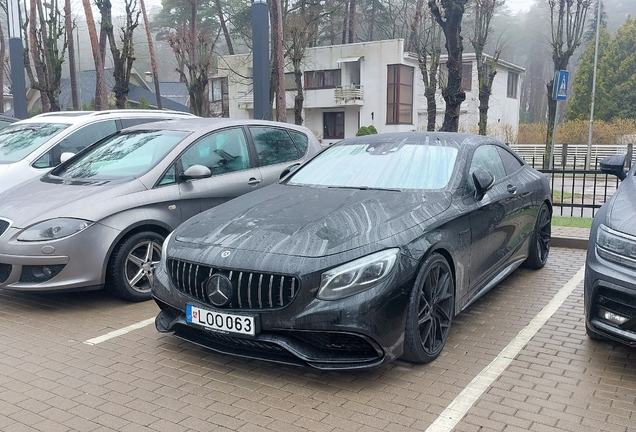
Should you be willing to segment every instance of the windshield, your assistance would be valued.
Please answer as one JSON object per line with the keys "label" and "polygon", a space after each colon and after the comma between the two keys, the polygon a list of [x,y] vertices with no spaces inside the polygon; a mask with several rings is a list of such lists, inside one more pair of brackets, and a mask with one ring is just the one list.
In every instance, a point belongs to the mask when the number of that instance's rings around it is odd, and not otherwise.
{"label": "windshield", "polygon": [[324,151],[294,174],[287,184],[312,186],[381,189],[411,189],[426,190],[443,188],[449,183],[455,164],[458,150],[455,146],[433,145],[422,143],[381,143],[367,144],[361,143],[337,145]]}
{"label": "windshield", "polygon": [[189,134],[189,132],[177,131],[136,131],[114,135],[75,158],[67,165],[54,170],[52,174],[63,178],[100,179],[117,179],[129,177],[137,177],[147,172],[156,165]]}
{"label": "windshield", "polygon": [[69,124],[53,123],[29,123],[25,124],[13,124],[1,130],[0,131],[0,163],[13,163],[21,160],[44,144],[63,130],[70,126]]}

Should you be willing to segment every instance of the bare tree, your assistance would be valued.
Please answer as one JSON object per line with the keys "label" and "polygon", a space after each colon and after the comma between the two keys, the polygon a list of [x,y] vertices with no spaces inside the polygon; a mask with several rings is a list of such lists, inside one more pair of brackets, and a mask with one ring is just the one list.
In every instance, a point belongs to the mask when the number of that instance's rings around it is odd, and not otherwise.
{"label": "bare tree", "polygon": [[136,10],[136,0],[125,0],[126,20],[125,26],[121,28],[121,48],[118,47],[115,38],[113,21],[112,20],[112,4],[110,0],[96,0],[95,3],[100,11],[102,19],[102,27],[106,33],[111,52],[113,59],[113,76],[115,80],[113,91],[118,109],[122,109],[126,108],[131,72],[134,60],[135,60],[133,39],[134,31],[137,27],[139,23],[139,16],[141,12]]}
{"label": "bare tree", "polygon": [[104,72],[104,68],[99,45],[95,23],[90,3],[90,0],[82,0],[83,7],[85,14],[91,45],[95,67],[96,79],[95,110],[103,110],[108,108],[108,100]]}
{"label": "bare tree", "polygon": [[436,126],[437,110],[437,105],[436,96],[438,85],[438,80],[442,48],[441,45],[441,30],[434,17],[430,16],[429,25],[424,29],[425,20],[421,21],[420,25],[416,26],[412,44],[409,50],[416,53],[418,60],[418,65],[421,72],[425,90],[424,92],[427,103],[427,131],[434,131]]}
{"label": "bare tree", "polygon": [[431,11],[437,22],[440,26],[445,36],[445,45],[448,57],[447,63],[448,75],[447,85],[442,90],[442,94],[446,104],[444,119],[441,130],[454,132],[458,131],[459,123],[460,107],[466,96],[462,86],[462,64],[463,46],[461,34],[461,25],[466,4],[469,0],[428,0],[428,4]]}
{"label": "bare tree", "polygon": [[75,59],[75,47],[73,33],[73,23],[71,13],[71,0],[65,0],[64,10],[65,18],[66,35],[68,43],[68,51],[69,63],[70,77],[71,97],[71,101],[74,109],[81,109],[78,95],[76,66]]}
{"label": "bare tree", "polygon": [[492,84],[497,72],[496,68],[498,63],[501,49],[497,47],[491,60],[485,62],[485,57],[483,53],[491,33],[490,24],[496,10],[503,4],[503,0],[473,0],[472,6],[475,14],[475,25],[473,35],[470,41],[475,51],[477,67],[479,98],[479,135],[486,135],[488,118],[489,101],[492,91]]}
{"label": "bare tree", "polygon": [[[6,52],[6,41],[4,35],[4,30],[2,25],[2,21],[0,19],[0,88],[1,92],[0,97],[0,113],[4,113],[4,67]],[[0,8],[5,13],[5,4],[4,2]]]}
{"label": "bare tree", "polygon": [[414,16],[411,25],[409,36],[407,42],[407,50],[411,52],[415,52],[415,48],[418,43],[419,30],[423,20],[423,12],[424,0],[418,0],[416,6]]}
{"label": "bare tree", "polygon": [[[551,35],[550,44],[552,48],[552,55],[554,71],[566,70],[570,59],[581,43],[585,28],[586,13],[593,0],[548,0],[551,24]],[[554,121],[556,117],[557,103],[552,97],[554,78],[547,85],[548,109],[548,119],[544,165],[548,166],[552,148],[552,136],[554,132]]]}
{"label": "bare tree", "polygon": [[[43,112],[60,110],[59,96],[61,91],[61,83],[62,67],[67,46],[66,35],[61,12],[57,0],[47,3],[47,12],[45,13],[40,0],[31,0],[29,18],[23,26],[25,38],[29,40],[29,48],[24,50],[25,66],[31,87],[40,91]],[[32,57],[36,74],[33,73],[29,59],[29,51]]]}
{"label": "bare tree", "polygon": [[178,66],[177,71],[188,90],[190,98],[190,109],[196,115],[204,117],[209,114],[209,97],[208,93],[209,75],[215,46],[221,33],[217,33],[215,39],[211,40],[203,33],[197,33],[196,19],[197,15],[197,0],[187,0],[191,5],[191,15],[189,23],[184,23],[179,33],[168,36],[168,41],[175,54]]}
{"label": "bare tree", "polygon": [[272,65],[273,89],[276,100],[276,119],[280,122],[286,122],[286,98],[284,74],[283,29],[283,16],[281,0],[270,0],[270,10],[272,50]]}
{"label": "bare tree", "polygon": [[160,92],[160,88],[157,67],[156,58],[154,49],[154,45],[151,34],[150,25],[146,11],[145,4],[145,0],[139,0],[143,18],[148,43],[150,59],[156,98],[157,107],[160,111],[162,108],[162,104]]}
{"label": "bare tree", "polygon": [[356,13],[356,0],[349,0],[348,28],[348,43],[350,44],[355,42],[356,18],[357,18]]}
{"label": "bare tree", "polygon": [[220,25],[224,36],[229,55],[234,55],[234,50],[232,42],[227,26],[225,18],[223,12],[221,2],[220,0],[214,0]]}

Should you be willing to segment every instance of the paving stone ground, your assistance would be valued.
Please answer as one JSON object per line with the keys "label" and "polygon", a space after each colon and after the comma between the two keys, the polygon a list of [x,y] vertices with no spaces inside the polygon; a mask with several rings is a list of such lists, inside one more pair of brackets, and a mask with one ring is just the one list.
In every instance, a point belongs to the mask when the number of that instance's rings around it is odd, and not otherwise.
{"label": "paving stone ground", "polygon": [[[193,431],[425,431],[444,410],[584,265],[584,250],[553,248],[548,264],[541,271],[518,270],[456,318],[447,345],[438,360],[428,365],[414,365],[399,361],[365,372],[325,372],[218,355],[155,331],[153,324],[92,346],[83,342],[155,316],[158,310],[154,303],[131,304],[116,300],[101,292],[53,295],[0,292],[0,431],[65,431],[180,432]],[[580,283],[559,309],[529,341],[499,377],[488,387],[453,430],[460,431],[636,431],[636,350],[622,345],[590,341],[584,333],[583,289]]]}

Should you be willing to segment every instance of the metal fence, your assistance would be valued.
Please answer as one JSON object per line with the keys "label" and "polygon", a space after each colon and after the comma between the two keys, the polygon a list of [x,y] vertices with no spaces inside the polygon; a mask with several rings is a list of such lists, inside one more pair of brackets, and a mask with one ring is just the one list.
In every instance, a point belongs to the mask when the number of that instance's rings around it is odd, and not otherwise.
{"label": "metal fence", "polygon": [[587,146],[561,145],[555,146],[553,165],[554,169],[544,169],[544,158],[545,146],[541,146],[541,152],[537,152],[539,146],[529,145],[515,145],[511,146],[527,163],[546,175],[549,179],[553,205],[555,215],[582,217],[593,217],[598,209],[612,196],[619,184],[619,180],[615,176],[604,174],[599,168],[599,162],[605,157],[617,154],[627,154],[627,159],[630,166],[633,154],[633,146],[629,144],[625,146],[594,146],[592,154],[593,163],[588,167],[586,155]]}

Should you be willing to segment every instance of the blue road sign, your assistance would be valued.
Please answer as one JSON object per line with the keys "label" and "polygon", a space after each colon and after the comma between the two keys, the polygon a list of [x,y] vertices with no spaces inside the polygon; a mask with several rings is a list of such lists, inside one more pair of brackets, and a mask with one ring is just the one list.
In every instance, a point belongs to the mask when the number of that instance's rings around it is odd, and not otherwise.
{"label": "blue road sign", "polygon": [[565,70],[555,71],[553,87],[553,92],[552,96],[553,100],[562,101],[567,99],[569,80],[569,72]]}

